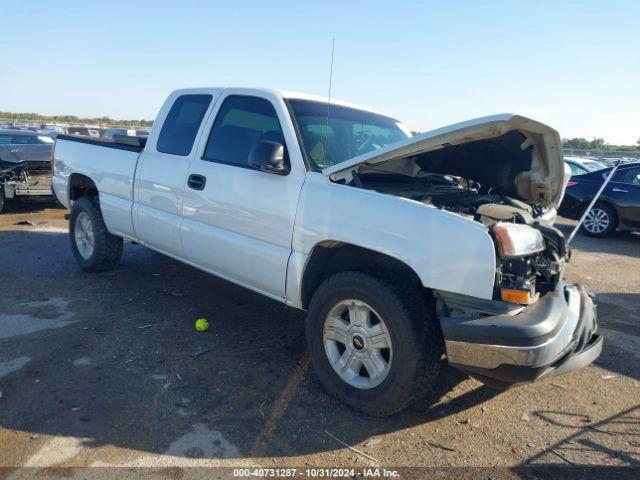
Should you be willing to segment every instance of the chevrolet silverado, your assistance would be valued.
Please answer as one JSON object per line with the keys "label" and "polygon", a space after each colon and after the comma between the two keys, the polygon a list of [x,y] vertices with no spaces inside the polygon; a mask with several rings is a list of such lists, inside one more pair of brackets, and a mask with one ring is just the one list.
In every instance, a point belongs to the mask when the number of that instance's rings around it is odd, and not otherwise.
{"label": "chevrolet silverado", "polygon": [[53,187],[58,200],[71,209],[69,234],[74,255],[81,268],[92,273],[116,266],[126,238],[283,303],[307,311],[306,335],[310,359],[324,388],[348,405],[373,415],[390,415],[423,398],[432,386],[444,361],[498,389],[529,382],[588,365],[600,354],[603,339],[598,335],[594,303],[585,289],[562,279],[570,252],[563,235],[549,219],[562,198],[566,184],[560,138],[554,129],[520,115],[502,114],[471,120],[413,136],[397,119],[363,108],[310,95],[263,89],[203,88],[174,91],[162,106],[148,138],[114,136],[112,141],[59,135],[55,146]]}

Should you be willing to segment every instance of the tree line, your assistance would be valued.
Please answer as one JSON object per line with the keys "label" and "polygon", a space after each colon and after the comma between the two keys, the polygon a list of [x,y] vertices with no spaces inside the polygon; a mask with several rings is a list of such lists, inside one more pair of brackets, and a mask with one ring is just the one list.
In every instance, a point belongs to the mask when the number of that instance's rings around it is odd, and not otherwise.
{"label": "tree line", "polygon": [[[58,115],[48,116],[35,113],[24,113],[6,112],[0,111],[0,118],[7,119],[11,119],[15,121],[38,121],[56,123],[71,123],[117,125],[126,125],[134,127],[151,127],[154,122],[151,120],[113,119],[107,116],[95,118],[84,118],[73,115]],[[640,137],[635,145],[617,145],[609,144],[602,138],[593,138],[591,141],[581,137],[577,137],[569,139],[562,139],[563,147],[569,149],[605,151],[636,151],[640,150]]]}
{"label": "tree line", "polygon": [[50,123],[75,123],[88,124],[125,125],[135,127],[150,127],[154,121],[144,119],[136,120],[114,119],[106,116],[95,118],[84,118],[73,115],[58,115],[48,116],[35,113],[24,113],[6,112],[0,111],[0,118],[6,119],[10,119],[14,121],[38,121]]}
{"label": "tree line", "polygon": [[617,145],[609,144],[602,138],[596,138],[589,140],[579,137],[569,139],[563,139],[563,147],[569,149],[591,150],[602,151],[625,151],[634,152],[640,150],[640,137],[635,145]]}

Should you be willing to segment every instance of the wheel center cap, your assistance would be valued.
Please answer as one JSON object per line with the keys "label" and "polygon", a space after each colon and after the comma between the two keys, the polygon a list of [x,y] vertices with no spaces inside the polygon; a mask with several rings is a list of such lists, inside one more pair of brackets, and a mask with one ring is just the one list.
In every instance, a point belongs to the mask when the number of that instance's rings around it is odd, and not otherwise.
{"label": "wheel center cap", "polygon": [[363,350],[365,346],[364,338],[360,335],[359,334],[355,334],[352,339],[352,343],[354,348],[359,351]]}

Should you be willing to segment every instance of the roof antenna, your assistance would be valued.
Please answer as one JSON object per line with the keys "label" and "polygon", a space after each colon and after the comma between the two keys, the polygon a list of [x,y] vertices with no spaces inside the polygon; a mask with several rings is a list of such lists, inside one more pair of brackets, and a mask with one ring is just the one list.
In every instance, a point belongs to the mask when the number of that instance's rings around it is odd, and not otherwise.
{"label": "roof antenna", "polygon": [[332,81],[332,77],[334,57],[335,43],[335,38],[332,38],[332,45],[331,56],[330,71],[329,82],[328,97],[327,108],[326,125],[324,143],[323,150],[324,150],[323,154],[324,158],[323,159],[326,165],[328,159],[327,152],[328,133],[329,129],[330,105],[331,99]]}

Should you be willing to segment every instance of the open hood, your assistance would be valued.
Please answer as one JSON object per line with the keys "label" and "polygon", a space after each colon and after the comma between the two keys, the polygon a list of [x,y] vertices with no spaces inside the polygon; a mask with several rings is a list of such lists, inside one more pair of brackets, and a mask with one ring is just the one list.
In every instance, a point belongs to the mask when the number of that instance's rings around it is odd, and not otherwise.
{"label": "open hood", "polygon": [[524,201],[547,207],[556,207],[563,196],[564,184],[564,166],[561,141],[557,132],[548,126],[522,116],[511,114],[499,114],[462,122],[427,132],[350,159],[321,171],[335,181],[352,181],[353,172],[393,172],[416,176],[423,172],[449,174],[477,181],[484,187],[489,187],[494,192],[516,197]]}

